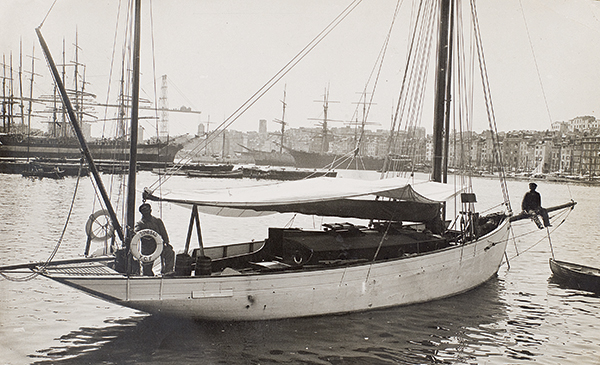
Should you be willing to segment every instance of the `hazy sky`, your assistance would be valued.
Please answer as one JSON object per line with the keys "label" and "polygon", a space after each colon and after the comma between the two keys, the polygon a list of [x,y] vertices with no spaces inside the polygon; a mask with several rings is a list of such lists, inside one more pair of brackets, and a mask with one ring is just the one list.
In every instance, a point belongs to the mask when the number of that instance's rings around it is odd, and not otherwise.
{"label": "hazy sky", "polygon": [[[177,108],[183,105],[202,112],[202,116],[170,113],[170,134],[195,133],[200,122],[211,121],[211,129],[238,108],[350,4],[351,0],[152,0],[143,0],[142,73],[142,96],[154,100],[160,95],[160,76],[166,74],[169,80],[168,107]],[[477,4],[492,93],[499,130],[534,129],[549,129],[552,121],[565,120],[584,115],[600,116],[600,0],[480,0]],[[270,131],[280,128],[273,120],[282,116],[281,101],[285,84],[287,92],[286,120],[290,127],[314,126],[323,113],[321,100],[325,89],[329,84],[330,118],[348,120],[352,115],[391,23],[396,0],[364,0],[330,35],[231,127],[238,130],[257,130],[259,118],[268,120]],[[120,13],[120,33],[125,19],[125,0],[58,0],[42,26],[42,32],[59,64],[65,38],[67,60],[74,60],[75,33],[78,29],[79,60],[86,65],[87,91],[95,93],[101,103],[106,101],[117,19]],[[30,56],[35,44],[36,70],[44,77],[36,77],[35,93],[51,93],[50,75],[41,53],[34,31],[47,14],[55,0],[2,0],[0,15],[0,48],[7,64],[12,51],[13,67],[18,68],[20,39],[24,55]],[[398,97],[405,55],[412,0],[402,2],[402,14],[396,23],[369,120],[381,124],[371,128],[389,128],[393,101]],[[119,32],[112,74],[113,82],[119,79],[122,38]],[[486,128],[487,121],[480,117],[473,128],[478,132]],[[115,82],[110,93],[110,102],[115,103],[117,92]],[[30,71],[31,59],[26,56],[23,68]],[[105,111],[97,110],[101,118]]]}

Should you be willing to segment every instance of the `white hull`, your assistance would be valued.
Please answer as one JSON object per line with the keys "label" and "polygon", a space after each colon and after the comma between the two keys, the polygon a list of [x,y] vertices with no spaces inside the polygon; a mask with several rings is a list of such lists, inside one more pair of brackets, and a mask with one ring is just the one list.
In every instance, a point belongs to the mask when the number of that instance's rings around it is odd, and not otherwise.
{"label": "white hull", "polygon": [[151,313],[207,320],[234,321],[279,319],[363,311],[372,309],[425,302],[458,294],[479,286],[496,274],[502,262],[508,238],[510,223],[506,219],[497,229],[475,242],[420,255],[367,264],[337,268],[242,275],[224,275],[177,277],[173,278],[133,276],[128,278],[115,272],[100,275],[88,273],[70,273],[66,270],[49,270],[45,275],[58,281],[114,303]]}

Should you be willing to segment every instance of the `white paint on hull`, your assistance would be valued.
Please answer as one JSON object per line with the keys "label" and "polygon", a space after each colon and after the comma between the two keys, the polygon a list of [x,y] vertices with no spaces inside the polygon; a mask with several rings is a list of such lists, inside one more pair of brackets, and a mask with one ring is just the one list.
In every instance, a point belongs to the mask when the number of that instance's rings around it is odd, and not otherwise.
{"label": "white paint on hull", "polygon": [[48,274],[52,278],[118,304],[152,313],[211,320],[266,320],[363,311],[371,309],[425,302],[462,293],[480,285],[496,274],[502,262],[507,242],[510,224],[506,220],[494,231],[475,242],[461,246],[455,246],[431,253],[363,265],[310,271],[293,271],[244,275],[169,278],[136,276],[128,278],[118,275],[99,277]]}

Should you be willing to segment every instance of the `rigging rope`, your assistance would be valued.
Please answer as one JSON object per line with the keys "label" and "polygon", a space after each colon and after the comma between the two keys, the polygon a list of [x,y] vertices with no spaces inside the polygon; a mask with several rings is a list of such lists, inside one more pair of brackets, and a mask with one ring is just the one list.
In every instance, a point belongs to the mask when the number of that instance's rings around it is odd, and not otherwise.
{"label": "rigging rope", "polygon": [[[151,32],[152,56],[152,62],[154,94],[155,107],[154,110],[156,118],[156,135],[158,143],[157,144],[157,158],[160,153],[160,144],[161,130],[160,126],[161,122],[158,118],[157,92],[156,75],[156,69],[155,46],[154,28],[153,15],[153,11],[152,0],[150,0],[150,10]],[[160,218],[162,218],[163,209],[162,208],[162,202],[159,202],[160,212]],[[160,182],[162,178],[161,174],[158,174],[158,181]],[[168,130],[167,133],[167,144],[168,142]],[[159,187],[163,185],[160,183]]]}
{"label": "rigging rope", "polygon": [[[385,56],[387,52],[392,31],[401,6],[403,4],[403,0],[398,0],[396,6],[392,19],[392,21],[383,45],[378,55],[375,63],[368,78],[353,116],[352,119],[358,116],[358,111],[362,102],[368,106],[364,112],[360,131],[361,131],[360,135],[355,144],[355,151],[359,152],[365,132],[364,129],[367,118],[370,112],[371,106],[381,73]],[[376,71],[377,71],[370,96],[369,102],[366,101],[367,87]],[[361,158],[363,156],[358,155],[357,158]],[[393,133],[391,129],[389,133]],[[363,168],[365,167],[363,162]]]}
{"label": "rigging rope", "polygon": [[[463,19],[463,6],[457,6],[457,18],[456,25],[458,30],[456,39],[457,52],[455,52],[457,65],[453,87],[457,96],[456,107],[452,110],[455,114],[453,119],[454,143],[453,147],[454,151],[454,164],[458,165],[459,169],[462,173],[458,176],[455,174],[455,182],[458,177],[461,183],[454,186],[465,186],[469,190],[466,192],[472,192],[472,181],[474,167],[471,161],[471,156],[469,147],[473,142],[472,134],[468,132],[473,131],[474,81],[474,65],[475,59],[473,50],[475,41],[472,32],[469,34],[470,44],[469,52],[467,53],[464,36],[460,37],[458,35],[465,35],[469,27],[465,27]],[[459,120],[458,127],[459,145],[457,142],[456,121]]]}
{"label": "rigging rope", "polygon": [[[556,217],[564,215],[563,219],[556,225],[554,225],[552,230],[547,229],[547,236],[549,238],[552,232],[559,228],[566,220],[572,211],[572,208],[565,208],[562,212],[554,216]],[[524,253],[530,250],[536,246],[547,237],[544,237],[535,242],[535,243],[519,253],[519,252],[515,255],[509,259],[513,259],[520,256]],[[522,237],[535,233],[539,230],[532,230],[530,231],[518,236],[513,237],[515,238]]]}
{"label": "rigging rope", "polygon": [[178,165],[169,170],[171,175],[166,177],[162,182],[158,181],[148,187],[151,192],[155,191],[159,187],[171,178],[175,172],[181,169],[183,165],[191,160],[191,156],[199,150],[205,149],[207,145],[215,139],[240,117],[280,80],[288,73],[305,57],[355,9],[363,0],[355,0],[349,5],[296,55],[260,88],[245,102],[228,117],[224,121],[220,123],[214,131],[208,135],[206,139],[199,144],[186,155]]}
{"label": "rigging rope", "polygon": [[[399,135],[403,125],[407,137],[414,134],[422,116],[422,107],[426,88],[427,72],[432,47],[433,31],[438,12],[438,7],[434,7],[434,1],[420,3],[415,15],[414,27],[411,31],[411,39],[408,50],[408,60],[405,66],[404,74],[396,107],[392,119],[391,133],[388,143],[388,154],[393,153],[412,156],[416,153],[416,149],[411,147],[411,143],[417,143],[416,138],[405,138],[400,146],[395,146],[395,134]],[[386,165],[385,170],[389,170]]]}
{"label": "rigging rope", "polygon": [[[7,275],[0,271],[0,276],[10,281],[17,282],[25,282],[33,279],[40,275],[42,271],[46,269],[58,251],[63,239],[72,213],[76,198],[80,180],[81,180],[81,174],[83,165],[83,161],[82,159],[79,168],[78,175],[75,186],[68,214],[60,236],[52,252],[48,258],[41,267],[32,273],[24,277],[20,277],[18,278]],[[32,271],[35,269],[31,269]]]}
{"label": "rigging rope", "polygon": [[512,214],[512,209],[510,203],[510,199],[506,182],[506,177],[499,144],[497,137],[498,133],[494,110],[492,101],[486,64],[484,56],[483,47],[480,30],[475,1],[471,0],[471,11],[473,20],[474,34],[476,43],[475,43],[479,61],[479,66],[485,102],[486,102],[486,109],[488,116],[488,122],[490,129],[494,150],[494,154],[499,170],[501,187],[503,194],[505,204],[509,213]]}
{"label": "rigging rope", "polygon": [[372,268],[376,261],[378,255],[383,245],[383,244],[387,239],[387,237],[397,211],[397,206],[394,206],[394,210],[393,211],[390,215],[390,219],[387,220],[387,223],[386,228],[379,242],[370,264],[368,267],[365,279],[366,283],[369,279]]}
{"label": "rigging rope", "polygon": [[554,253],[554,251],[551,239],[549,227],[546,227],[546,230],[549,244],[551,251],[552,259],[554,259],[555,258]]}
{"label": "rigging rope", "polygon": [[[110,88],[113,70],[114,62],[114,57],[116,46],[116,42],[117,38],[119,21],[121,13],[121,0],[119,0],[118,4],[118,9],[116,21],[115,31],[113,41],[113,51],[111,55],[111,61],[109,75],[108,91],[107,94],[104,112],[104,118],[105,123],[103,124],[102,133],[103,139],[105,135],[105,129],[106,121],[108,120],[107,116],[109,104],[108,102],[110,95]],[[57,1],[58,0],[54,0],[50,8],[40,24],[38,28],[41,28],[50,14]],[[95,194],[95,198],[99,201],[101,206],[103,206],[102,201],[99,196],[98,189],[93,180],[92,179],[92,183],[94,187]],[[83,157],[82,159],[80,167],[78,174],[78,179],[77,184],[79,184],[79,178],[80,178],[83,166]],[[112,189],[112,183],[115,175],[113,174],[110,179],[111,179],[111,191]],[[95,200],[93,204],[95,205]],[[82,91],[83,94],[83,88]],[[59,243],[60,246],[60,240]]]}
{"label": "rigging rope", "polygon": [[538,64],[537,59],[535,55],[533,44],[527,21],[524,12],[522,2],[523,1],[519,0],[520,9],[527,35],[532,54],[535,67],[542,94],[549,120],[551,123],[553,120],[550,111],[544,87],[542,81]]}

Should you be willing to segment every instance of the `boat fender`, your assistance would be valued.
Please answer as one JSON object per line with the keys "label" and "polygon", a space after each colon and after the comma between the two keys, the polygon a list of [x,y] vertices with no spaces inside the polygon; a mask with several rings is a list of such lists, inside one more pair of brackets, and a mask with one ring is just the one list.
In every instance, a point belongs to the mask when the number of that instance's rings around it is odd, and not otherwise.
{"label": "boat fender", "polygon": [[[93,240],[105,240],[108,238],[112,237],[114,233],[114,229],[111,222],[110,217],[107,210],[99,210],[90,215],[86,223],[85,230],[88,237]],[[102,229],[99,230],[105,234],[103,235],[97,235],[94,230],[94,226],[98,226]],[[98,219],[106,215],[106,224],[102,224]]]}
{"label": "boat fender", "polygon": [[[152,262],[156,260],[161,254],[163,249],[163,240],[159,233],[153,230],[149,229],[144,229],[136,233],[131,242],[130,247],[130,251],[134,258],[141,262]],[[147,237],[154,239],[156,247],[153,253],[149,255],[141,254],[141,246],[142,238],[144,238]]]}

